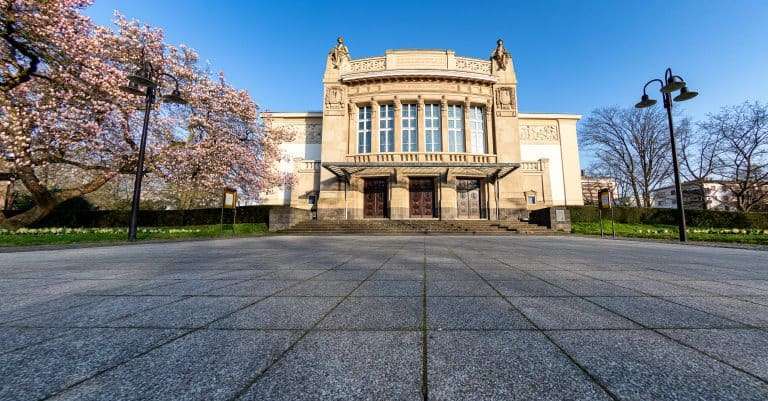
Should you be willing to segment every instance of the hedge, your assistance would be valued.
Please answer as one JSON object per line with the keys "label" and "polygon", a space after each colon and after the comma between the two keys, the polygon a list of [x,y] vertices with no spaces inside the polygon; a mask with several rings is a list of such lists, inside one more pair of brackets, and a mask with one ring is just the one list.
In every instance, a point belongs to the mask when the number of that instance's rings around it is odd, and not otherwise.
{"label": "hedge", "polygon": [[[768,229],[768,213],[749,213],[705,210],[691,209],[685,211],[687,226],[692,227],[717,228]],[[616,222],[630,224],[677,225],[677,209],[615,207],[613,211]],[[596,222],[600,219],[597,207],[592,206],[570,207],[572,222]],[[610,211],[605,210],[603,218],[610,217]]]}
{"label": "hedge", "polygon": [[[57,208],[54,212],[32,226],[33,228],[56,227],[81,228],[110,227],[124,227],[128,226],[131,211],[117,210],[77,210],[62,208]],[[223,209],[217,208],[208,209],[174,210],[139,210],[139,226],[146,227],[179,226],[220,224]],[[237,208],[236,223],[268,223],[270,206],[242,206]],[[234,211],[233,209],[224,209],[224,223],[232,224]],[[4,211],[7,217],[21,213],[20,211]]]}

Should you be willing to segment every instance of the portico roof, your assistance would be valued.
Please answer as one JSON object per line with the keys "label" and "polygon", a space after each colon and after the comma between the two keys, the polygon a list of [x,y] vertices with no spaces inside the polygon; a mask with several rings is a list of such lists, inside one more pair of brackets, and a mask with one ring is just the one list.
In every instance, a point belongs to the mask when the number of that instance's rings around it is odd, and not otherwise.
{"label": "portico roof", "polygon": [[436,162],[366,162],[362,163],[352,162],[323,162],[322,166],[341,179],[348,180],[353,175],[391,174],[395,169],[402,169],[404,174],[413,175],[439,175],[451,173],[472,176],[492,177],[497,180],[504,177],[520,167],[520,163],[474,163],[470,162],[460,163]]}

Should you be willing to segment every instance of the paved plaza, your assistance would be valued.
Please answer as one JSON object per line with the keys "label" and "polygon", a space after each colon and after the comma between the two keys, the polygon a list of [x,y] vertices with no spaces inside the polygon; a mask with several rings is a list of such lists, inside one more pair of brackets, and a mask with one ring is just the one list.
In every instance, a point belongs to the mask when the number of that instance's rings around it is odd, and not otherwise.
{"label": "paved plaza", "polygon": [[377,236],[303,237],[276,236],[262,238],[184,242],[11,253],[0,253],[0,400],[528,400],[768,400],[768,253],[763,251],[568,237]]}

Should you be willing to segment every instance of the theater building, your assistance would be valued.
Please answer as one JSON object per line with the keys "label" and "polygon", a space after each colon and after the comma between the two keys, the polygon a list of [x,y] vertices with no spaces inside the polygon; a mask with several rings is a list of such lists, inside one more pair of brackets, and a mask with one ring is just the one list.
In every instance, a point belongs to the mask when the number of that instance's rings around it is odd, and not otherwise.
{"label": "theater building", "polygon": [[271,113],[265,115],[268,128],[290,130],[295,138],[282,146],[285,156],[281,168],[293,174],[293,182],[264,195],[263,203],[284,205],[313,211],[312,216],[318,219],[515,219],[526,217],[530,210],[552,206],[583,205],[576,127],[579,115],[551,113],[522,113],[518,111],[517,80],[512,59],[500,39],[488,59],[462,57],[449,50],[387,50],[383,56],[354,59],[340,37],[327,56],[323,78],[323,103],[321,112]]}

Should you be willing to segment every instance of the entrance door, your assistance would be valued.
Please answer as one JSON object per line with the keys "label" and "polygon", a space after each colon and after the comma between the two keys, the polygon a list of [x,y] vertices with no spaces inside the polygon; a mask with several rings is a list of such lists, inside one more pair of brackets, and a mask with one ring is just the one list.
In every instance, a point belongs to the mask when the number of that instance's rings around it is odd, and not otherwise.
{"label": "entrance door", "polygon": [[386,217],[387,187],[387,179],[383,178],[364,179],[364,217],[369,218],[382,218]]}
{"label": "entrance door", "polygon": [[433,217],[434,205],[434,180],[431,178],[409,178],[409,185],[410,207],[410,218],[429,218]]}
{"label": "entrance door", "polygon": [[476,179],[457,179],[457,218],[464,219],[480,219],[480,205],[481,201],[480,192],[480,180]]}

